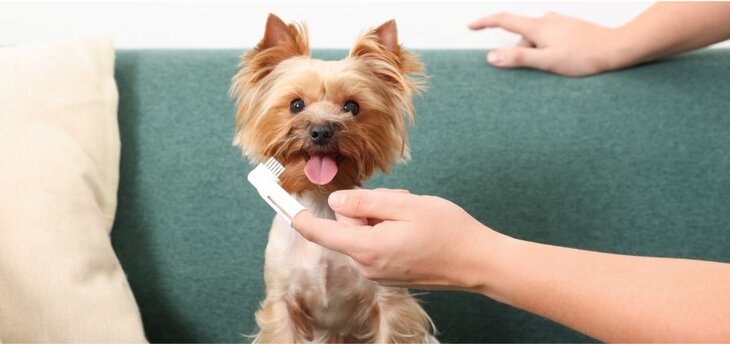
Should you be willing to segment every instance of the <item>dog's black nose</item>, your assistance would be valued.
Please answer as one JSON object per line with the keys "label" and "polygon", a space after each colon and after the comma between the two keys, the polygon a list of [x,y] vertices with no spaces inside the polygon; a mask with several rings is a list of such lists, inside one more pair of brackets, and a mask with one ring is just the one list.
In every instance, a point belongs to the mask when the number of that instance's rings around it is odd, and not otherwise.
{"label": "dog's black nose", "polygon": [[331,140],[335,133],[335,129],[331,122],[323,125],[313,125],[310,129],[310,138],[315,145],[326,145]]}

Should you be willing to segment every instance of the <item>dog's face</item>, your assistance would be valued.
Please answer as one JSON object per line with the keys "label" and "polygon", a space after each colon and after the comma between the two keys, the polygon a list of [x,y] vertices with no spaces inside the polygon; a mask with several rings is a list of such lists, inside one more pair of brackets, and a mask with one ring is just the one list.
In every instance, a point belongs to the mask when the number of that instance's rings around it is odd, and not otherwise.
{"label": "dog's face", "polygon": [[284,188],[293,194],[308,190],[318,190],[326,193],[358,186],[378,170],[389,172],[389,166],[405,158],[408,154],[406,123],[413,120],[412,96],[422,84],[422,65],[413,55],[398,45],[395,21],[390,21],[367,32],[358,40],[346,59],[339,61],[323,61],[310,58],[306,28],[295,24],[286,24],[272,14],[267,21],[265,35],[255,49],[243,55],[243,67],[234,79],[232,90],[237,97],[237,131],[235,142],[253,163],[262,162],[273,156],[287,168],[280,178]]}

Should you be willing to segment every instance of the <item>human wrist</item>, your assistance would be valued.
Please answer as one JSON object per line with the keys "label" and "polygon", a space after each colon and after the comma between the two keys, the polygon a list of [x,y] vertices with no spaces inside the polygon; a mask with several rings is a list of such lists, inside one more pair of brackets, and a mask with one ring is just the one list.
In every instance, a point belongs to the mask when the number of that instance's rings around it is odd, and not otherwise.
{"label": "human wrist", "polygon": [[502,287],[501,286],[508,271],[512,255],[519,240],[513,238],[493,230],[490,228],[479,223],[479,228],[477,237],[471,240],[471,253],[467,260],[468,270],[462,275],[466,277],[460,283],[466,291],[481,294],[499,301],[503,301],[501,293]]}
{"label": "human wrist", "polygon": [[597,50],[597,54],[594,58],[596,62],[596,67],[600,73],[625,68],[635,63],[633,61],[636,47],[632,47],[630,33],[625,26],[615,28],[608,28],[607,33],[601,44],[601,48]]}
{"label": "human wrist", "polygon": [[639,37],[641,30],[633,23],[629,23],[620,27],[611,29],[611,32],[606,40],[605,48],[603,54],[603,63],[602,68],[606,71],[610,71],[622,69],[630,67],[652,59],[652,45],[641,41]]}

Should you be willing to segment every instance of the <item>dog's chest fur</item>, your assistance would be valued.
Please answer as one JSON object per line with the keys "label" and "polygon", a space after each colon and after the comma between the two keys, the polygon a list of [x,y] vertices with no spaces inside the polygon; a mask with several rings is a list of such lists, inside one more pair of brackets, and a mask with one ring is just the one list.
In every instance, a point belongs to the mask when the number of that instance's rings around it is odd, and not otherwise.
{"label": "dog's chest fur", "polygon": [[[312,320],[314,327],[322,329],[335,329],[352,333],[359,332],[369,316],[374,304],[378,287],[375,283],[364,278],[358,271],[352,258],[310,242],[305,239],[282,219],[276,216],[273,223],[266,252],[266,262],[265,277],[268,290],[283,293],[284,297],[299,305]],[[305,193],[296,198],[318,217],[334,219],[334,213],[328,206],[326,197],[316,196],[312,193]]]}

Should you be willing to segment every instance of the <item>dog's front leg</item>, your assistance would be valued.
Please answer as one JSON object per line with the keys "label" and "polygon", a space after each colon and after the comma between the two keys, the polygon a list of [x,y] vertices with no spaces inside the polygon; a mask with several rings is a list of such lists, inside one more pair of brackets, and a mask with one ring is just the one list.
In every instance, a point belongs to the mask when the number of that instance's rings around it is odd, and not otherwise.
{"label": "dog's front leg", "polygon": [[260,330],[253,343],[300,343],[312,340],[312,329],[310,320],[297,304],[283,299],[276,299],[268,297],[263,301],[260,309],[256,313],[255,317]]}
{"label": "dog's front leg", "polygon": [[402,288],[380,287],[377,293],[378,317],[375,326],[377,326],[374,343],[437,343],[438,341],[431,334],[432,326],[432,322],[430,318],[417,301],[417,300],[410,296],[407,290]]}

